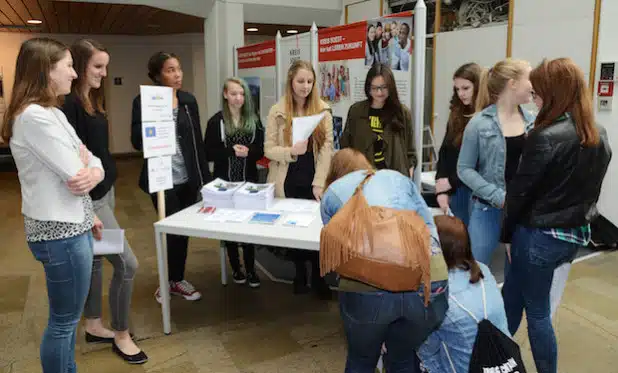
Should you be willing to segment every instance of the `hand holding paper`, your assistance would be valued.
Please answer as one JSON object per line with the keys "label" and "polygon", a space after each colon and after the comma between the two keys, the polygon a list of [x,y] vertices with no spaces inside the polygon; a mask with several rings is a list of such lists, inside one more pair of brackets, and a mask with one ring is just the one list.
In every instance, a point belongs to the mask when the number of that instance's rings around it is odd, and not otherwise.
{"label": "hand holding paper", "polygon": [[313,132],[320,122],[324,117],[326,113],[325,111],[318,114],[310,116],[298,117],[293,118],[292,123],[292,128],[293,136],[292,143],[295,144],[302,141],[308,140],[310,136]]}

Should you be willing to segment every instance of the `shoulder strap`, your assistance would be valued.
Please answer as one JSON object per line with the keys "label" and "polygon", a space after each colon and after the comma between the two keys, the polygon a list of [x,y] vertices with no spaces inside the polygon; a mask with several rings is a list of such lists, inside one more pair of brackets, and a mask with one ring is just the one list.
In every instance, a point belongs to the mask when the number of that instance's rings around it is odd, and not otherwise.
{"label": "shoulder strap", "polygon": [[[453,295],[449,295],[449,298],[455,302],[458,306],[472,317],[477,323],[481,321],[479,320],[474,315],[474,314],[461,304]],[[486,297],[485,287],[484,284],[484,280],[480,279],[482,290],[482,297],[484,314],[484,318],[487,319]]]}

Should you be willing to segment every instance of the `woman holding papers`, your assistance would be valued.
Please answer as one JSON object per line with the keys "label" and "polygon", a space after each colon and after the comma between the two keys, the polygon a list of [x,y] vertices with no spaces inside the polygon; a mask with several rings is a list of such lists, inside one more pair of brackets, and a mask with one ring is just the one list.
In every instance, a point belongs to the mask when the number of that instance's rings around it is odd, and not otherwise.
{"label": "woman holding papers", "polygon": [[49,317],[40,348],[40,358],[43,373],[73,372],[77,370],[74,358],[76,332],[90,285],[93,257],[93,238],[100,239],[103,226],[95,214],[89,192],[104,179],[105,173],[100,159],[93,155],[82,143],[62,112],[58,109],[59,97],[70,93],[72,81],[77,77],[69,48],[60,42],[47,38],[34,38],[23,42],[17,57],[14,82],[11,99],[4,117],[4,125],[1,132],[3,140],[10,143],[11,151],[17,167],[21,190],[26,239],[33,256],[44,266],[49,306]]}
{"label": "woman holding papers", "polygon": [[[172,157],[173,189],[165,190],[165,211],[168,216],[188,207],[197,202],[198,194],[202,186],[210,181],[210,174],[206,161],[202,139],[198,106],[196,99],[192,94],[181,90],[183,73],[179,58],[173,53],[157,52],[150,59],[148,63],[148,75],[154,84],[173,88],[173,111],[176,128],[176,153]],[[195,289],[193,285],[184,279],[185,266],[187,257],[188,237],[168,234],[167,239],[168,262],[170,289],[171,294],[181,296],[187,300],[193,301],[201,299],[201,294]],[[131,141],[135,149],[141,151],[143,147],[142,140],[141,99],[139,95],[133,100],[132,115]],[[144,162],[139,181],[140,188],[145,192],[149,193],[147,162]],[[154,207],[158,208],[156,194],[151,194]],[[156,289],[155,298],[160,302],[160,289]]]}
{"label": "woman holding papers", "polygon": [[[108,124],[103,105],[103,96],[102,83],[107,74],[107,66],[109,62],[109,54],[101,44],[93,40],[81,39],[74,43],[71,48],[75,68],[78,74],[77,79],[73,80],[71,93],[64,98],[63,111],[81,140],[92,153],[101,160],[105,173],[105,178],[90,193],[96,213],[106,228],[121,229],[114,215],[115,200],[113,187],[116,177],[116,167],[114,159],[109,150],[109,139]],[[94,256],[90,291],[84,308],[86,341],[90,343],[112,343],[113,351],[129,363],[145,363],[148,358],[135,344],[129,332],[129,313],[133,288],[133,282],[138,263],[126,239],[123,253],[104,256],[112,265],[114,270],[109,292],[112,331],[104,327],[101,319],[102,313],[102,297],[103,281],[102,276],[103,256]]]}
{"label": "woman holding papers", "polygon": [[[224,84],[222,97],[223,109],[209,119],[204,139],[206,157],[208,161],[214,162],[214,177],[233,182],[243,181],[257,183],[258,179],[257,166],[256,162],[264,156],[264,131],[261,123],[253,108],[251,93],[245,81],[238,78],[228,78]],[[260,281],[255,271],[255,249],[253,244],[243,244],[243,256],[245,268],[245,274],[241,268],[239,258],[238,242],[225,242],[229,259],[233,272],[234,283],[243,284],[247,282],[251,288],[256,288],[260,286]]]}
{"label": "woman holding papers", "polygon": [[[270,159],[268,181],[275,184],[275,196],[281,198],[321,199],[326,176],[333,153],[333,124],[329,106],[319,98],[319,93],[315,86],[316,74],[310,62],[300,60],[293,63],[287,74],[286,93],[271,109],[268,116],[264,148],[265,156]],[[294,280],[294,293],[308,292],[305,260],[312,262],[312,287],[321,297],[330,298],[330,290],[319,272],[319,257],[318,252],[296,250],[292,253],[296,268],[296,276]],[[315,115],[325,113],[307,140],[293,141],[293,118]]]}
{"label": "woman holding papers", "polygon": [[349,147],[360,151],[378,169],[390,169],[398,171],[405,175],[412,175],[417,162],[415,150],[411,111],[400,102],[393,73],[387,65],[377,63],[372,66],[367,75],[365,83],[365,92],[367,99],[352,105],[349,110],[341,140],[341,148]]}

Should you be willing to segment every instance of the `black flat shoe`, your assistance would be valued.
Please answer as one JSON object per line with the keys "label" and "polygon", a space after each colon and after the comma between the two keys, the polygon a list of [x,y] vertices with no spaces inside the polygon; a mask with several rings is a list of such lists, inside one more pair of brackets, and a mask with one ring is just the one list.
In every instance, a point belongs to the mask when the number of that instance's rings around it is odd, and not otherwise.
{"label": "black flat shoe", "polygon": [[112,345],[112,350],[125,361],[130,364],[143,364],[147,362],[148,360],[148,356],[142,351],[134,355],[128,355],[122,352],[115,342],[113,342]]}
{"label": "black flat shoe", "polygon": [[108,343],[112,343],[114,342],[114,338],[112,337],[110,338],[97,336],[89,333],[85,331],[85,339],[87,343],[98,344]]}
{"label": "black flat shoe", "polygon": [[[97,336],[89,333],[85,331],[85,339],[87,343],[96,344],[111,343],[115,342],[113,337],[110,338]],[[135,339],[133,334],[131,333],[130,335],[133,340]]]}

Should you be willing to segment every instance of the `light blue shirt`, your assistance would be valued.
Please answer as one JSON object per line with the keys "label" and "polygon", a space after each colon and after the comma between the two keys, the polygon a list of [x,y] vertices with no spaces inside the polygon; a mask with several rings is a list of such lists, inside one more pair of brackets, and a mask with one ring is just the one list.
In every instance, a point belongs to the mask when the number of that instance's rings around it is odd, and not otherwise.
{"label": "light blue shirt", "polygon": [[[418,355],[429,372],[454,372],[449,362],[452,361],[457,373],[463,373],[468,372],[471,355],[478,329],[477,322],[450,297],[455,297],[457,301],[473,314],[478,321],[485,319],[483,304],[483,290],[480,281],[474,284],[470,284],[470,272],[459,269],[449,270],[449,307],[444,320],[440,328],[432,333],[418,350]],[[502,296],[495,279],[486,265],[478,263],[484,275],[485,296],[487,313],[487,319],[506,335],[510,337]],[[448,348],[448,355],[444,347]]]}

